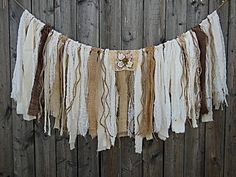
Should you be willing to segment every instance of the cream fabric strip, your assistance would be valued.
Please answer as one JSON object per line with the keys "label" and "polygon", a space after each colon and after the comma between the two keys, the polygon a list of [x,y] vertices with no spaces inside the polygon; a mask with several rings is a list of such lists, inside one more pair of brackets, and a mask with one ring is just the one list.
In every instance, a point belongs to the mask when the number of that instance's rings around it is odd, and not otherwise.
{"label": "cream fabric strip", "polygon": [[[48,135],[51,135],[51,126],[50,115],[52,115],[51,112],[51,102],[50,104],[51,99],[51,95],[52,91],[53,83],[55,79],[55,74],[54,76],[55,70],[55,66],[57,58],[57,46],[59,35],[59,33],[51,31],[48,36],[49,36],[46,43],[44,50],[44,84],[43,82],[44,86],[44,130],[45,134],[47,131]],[[48,127],[47,125],[48,122]]]}
{"label": "cream fabric strip", "polygon": [[109,88],[107,84],[109,83],[107,76],[107,65],[109,62],[109,50],[106,50],[105,49],[103,58],[101,59],[102,61],[102,82],[101,99],[101,105],[99,115],[97,131],[98,140],[98,144],[97,151],[101,151],[103,150],[110,149],[111,145],[109,128],[108,128],[110,116],[110,110],[109,112],[110,107],[109,103],[110,99],[109,92]]}
{"label": "cream fabric strip", "polygon": [[170,88],[171,102],[171,106],[172,124],[171,122],[172,131],[176,133],[183,133],[185,132],[186,112],[187,114],[186,105],[184,91],[185,91],[186,83],[184,79],[184,67],[183,62],[184,62],[181,48],[176,40],[173,40],[172,43],[170,51],[170,55],[171,63],[170,68],[171,66],[171,77]]}
{"label": "cream fabric strip", "polygon": [[107,99],[108,105],[110,107],[107,107],[109,114],[108,118],[106,120],[107,130],[110,137],[111,145],[115,146],[115,141],[117,134],[117,118],[118,102],[118,94],[116,86],[116,77],[115,72],[111,63],[111,58],[109,57],[110,55],[107,57],[107,52],[109,55],[110,51],[109,50],[105,50],[104,63],[104,65],[106,69],[106,81],[108,89],[108,95]]}
{"label": "cream fabric strip", "polygon": [[80,45],[79,43],[71,40],[68,46],[68,52],[69,56],[68,61],[67,83],[67,88],[66,105],[67,125],[67,127],[69,135],[69,139],[70,149],[74,149],[77,135],[77,127],[79,112],[78,110],[79,106],[78,102],[75,101],[78,96],[77,97],[78,94],[77,89],[80,83],[80,75],[78,72],[79,66],[80,68],[79,61],[79,56]]}
{"label": "cream fabric strip", "polygon": [[142,97],[142,81],[141,83],[142,78],[141,65],[143,59],[142,52],[143,52],[141,48],[138,52],[138,58],[137,67],[135,71],[134,72],[134,86],[135,84],[134,91],[134,116],[135,140],[135,152],[137,153],[141,153],[142,151],[142,146],[143,138],[144,137],[140,136],[140,132],[139,127],[140,129],[140,123],[142,120],[142,114],[143,106],[141,101]]}
{"label": "cream fabric strip", "polygon": [[200,59],[200,50],[198,46],[198,42],[196,39],[196,34],[190,31],[188,31],[180,36],[178,40],[181,42],[180,39],[183,38],[184,45],[186,45],[185,51],[187,56],[186,59],[186,63],[187,63],[185,67],[187,70],[187,84],[186,88],[187,104],[187,114],[188,118],[192,120],[192,125],[195,129],[198,125],[197,124],[197,119],[199,118],[200,110],[200,101],[201,103],[200,96],[200,74],[201,70]]}
{"label": "cream fabric strip", "polygon": [[23,73],[22,66],[24,49],[25,41],[28,29],[29,24],[33,17],[26,9],[21,16],[18,30],[17,47],[17,51],[16,62],[13,75],[12,83],[12,87],[11,98],[13,98],[17,103],[17,114],[22,114],[24,113],[23,109],[24,109],[21,101],[22,97],[22,79]]}
{"label": "cream fabric strip", "polygon": [[163,93],[163,85],[161,67],[161,63],[163,59],[163,45],[160,45],[155,47],[154,56],[155,61],[155,65],[154,84],[155,97],[154,104],[154,132],[157,133],[158,133],[163,126],[162,124],[164,123],[163,114],[163,108],[162,104],[164,104],[163,99],[164,94]]}
{"label": "cream fabric strip", "polygon": [[91,47],[82,44],[81,47],[80,53],[81,57],[81,73],[80,96],[79,101],[80,99],[80,104],[78,124],[78,134],[85,136],[87,133],[89,125],[88,119],[87,104],[87,90],[88,92],[87,83],[88,71],[87,64],[89,56],[91,49]]}
{"label": "cream fabric strip", "polygon": [[74,43],[72,54],[74,58],[73,59],[73,66],[74,73],[71,73],[73,79],[70,80],[74,83],[70,86],[73,86],[73,102],[70,102],[71,110],[67,113],[70,114],[71,114],[71,120],[68,119],[67,126],[68,124],[68,130],[70,137],[69,141],[70,145],[70,149],[74,149],[78,130],[77,124],[78,126],[79,112],[79,108],[80,102],[79,98],[80,98],[81,72],[81,63],[80,50],[81,44],[77,43]]}
{"label": "cream fabric strip", "polygon": [[[169,129],[171,122],[171,105],[169,93],[170,89],[170,84],[171,70],[170,72],[171,60],[170,53],[173,40],[172,41],[168,41],[163,45],[162,46],[163,53],[163,57],[160,58],[160,72],[162,73],[160,77],[160,81],[161,85],[160,91],[157,92],[161,94],[160,96],[161,104],[162,116],[162,120],[160,130],[158,133],[158,137],[163,140],[164,140],[169,137],[168,129]],[[161,46],[160,49],[161,51]]]}
{"label": "cream fabric strip", "polygon": [[22,78],[21,83],[22,81],[22,86],[21,101],[23,118],[26,120],[30,120],[35,119],[37,118],[33,116],[30,116],[27,114],[30,101],[31,97],[31,92],[33,85],[37,64],[37,50],[39,45],[40,39],[40,35],[41,30],[44,25],[34,18],[35,19],[32,19],[29,25],[27,33],[23,47],[22,67],[23,72],[22,74]]}
{"label": "cream fabric strip", "polygon": [[[228,90],[226,82],[226,58],[225,47],[222,29],[220,24],[219,17],[216,11],[213,12],[213,13],[207,16],[207,19],[203,20],[201,24],[200,25],[201,27],[208,36],[209,39],[208,54],[212,64],[211,77],[212,75],[212,88],[213,104],[216,110],[217,109],[218,109],[225,103],[227,106],[226,95],[228,95]],[[203,121],[207,121],[212,119],[203,119]]]}

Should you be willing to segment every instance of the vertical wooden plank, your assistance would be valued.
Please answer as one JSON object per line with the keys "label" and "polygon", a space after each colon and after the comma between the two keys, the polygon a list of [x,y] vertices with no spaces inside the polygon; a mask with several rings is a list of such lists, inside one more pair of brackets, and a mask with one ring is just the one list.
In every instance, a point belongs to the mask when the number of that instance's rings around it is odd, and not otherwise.
{"label": "vertical wooden plank", "polygon": [[[75,148],[74,150],[70,150],[68,140],[69,142],[68,136],[66,135],[62,137],[60,136],[58,130],[56,133],[56,151],[57,177],[65,177],[63,176],[72,177],[76,177],[77,175],[77,149]],[[57,30],[63,34],[73,39],[76,39],[76,0],[67,1],[61,0],[56,0],[55,3],[55,26],[56,30]]]}
{"label": "vertical wooden plank", "polygon": [[[14,176],[19,176],[30,177],[35,176],[35,169],[34,148],[34,125],[33,121],[27,121],[23,120],[22,116],[17,115],[16,112],[16,105],[13,101],[12,103],[13,129],[13,141],[14,167]],[[10,0],[10,43],[11,65],[11,73],[13,73],[16,57],[16,52],[17,34],[20,17],[24,9],[22,9],[14,0]],[[18,0],[19,3],[23,6],[29,10],[31,10],[31,0]]]}
{"label": "vertical wooden plank", "polygon": [[[214,121],[206,124],[206,130],[205,151],[205,176],[210,177],[222,177],[224,174],[224,139],[225,134],[224,130],[225,124],[225,108],[224,110],[214,111],[213,116],[214,114]],[[220,19],[225,40],[226,48],[227,46],[228,20],[228,9],[229,7],[227,3],[223,8],[218,11],[219,13]],[[218,1],[209,1],[209,13],[210,13],[216,9],[223,2],[220,0],[216,0]],[[227,47],[226,49],[227,52]]]}
{"label": "vertical wooden plank", "polygon": [[[180,134],[170,133],[170,137],[165,141],[164,146],[164,176],[167,177],[180,177],[184,175],[184,134]],[[176,36],[186,31],[186,27],[187,5],[187,1],[183,0],[176,1],[172,0],[167,0],[166,3],[166,36],[167,40],[168,40],[172,39],[177,37]]]}
{"label": "vertical wooden plank", "polygon": [[121,0],[100,0],[100,45],[102,48],[117,49],[121,49]]}
{"label": "vertical wooden plank", "polygon": [[98,47],[99,43],[99,0],[78,0],[77,3],[77,37],[80,42],[90,45]]}
{"label": "vertical wooden plank", "polygon": [[[90,45],[98,47],[99,45],[99,0],[78,0],[77,3],[77,39],[81,42]],[[89,177],[95,177],[99,176],[99,159],[97,151],[97,138],[92,139],[89,135],[85,138],[80,136],[78,138],[78,176]]]}
{"label": "vertical wooden plank", "polygon": [[236,59],[235,61],[236,55],[236,43],[235,39],[236,35],[236,2],[234,1],[230,1],[230,3],[229,8],[230,6],[229,15],[229,28],[228,49],[228,63],[227,67],[228,75],[228,87],[229,91],[228,102],[229,106],[226,111],[226,115],[225,136],[225,155],[224,160],[225,164],[224,169],[224,177],[227,177],[236,176],[236,170],[235,166],[236,162],[236,153],[235,149],[236,145],[236,118],[235,120],[236,108],[235,103],[236,99],[235,94],[236,96]]}
{"label": "vertical wooden plank", "polygon": [[[56,176],[56,165],[55,160],[56,162],[55,147],[55,132],[52,128],[52,135],[50,136],[44,134],[43,127],[43,120],[42,118],[40,122],[36,121],[35,122],[35,157],[36,177],[46,176],[44,177],[55,176]],[[39,19],[45,23],[47,23],[53,26],[54,24],[54,7],[53,0],[44,1],[42,0],[32,0],[32,13]]]}
{"label": "vertical wooden plank", "polygon": [[[100,0],[100,45],[102,48],[117,49],[121,49],[121,0]],[[103,177],[111,177],[120,176],[120,152],[119,143],[116,139],[116,143],[114,147],[113,147],[109,150],[100,152],[100,171],[101,171],[100,175]]]}
{"label": "vertical wooden plank", "polygon": [[77,24],[76,17],[76,0],[67,1],[59,0],[55,0],[55,29],[65,35],[75,40],[76,40],[76,22]]}
{"label": "vertical wooden plank", "polygon": [[131,1],[133,0],[123,0],[122,3],[122,13],[121,11],[122,17],[122,49],[137,49],[142,47],[143,45],[143,0]]}
{"label": "vertical wooden plank", "polygon": [[[121,32],[122,38],[121,45],[122,49],[137,49],[142,47],[143,45],[143,0],[135,0],[137,1],[129,0],[122,0],[121,8],[121,12],[122,18],[121,16],[122,28],[122,34]],[[137,177],[142,176],[142,154],[139,154],[135,153],[134,148],[134,139],[130,139],[129,137],[128,137],[121,138],[120,150],[121,152],[121,162],[120,167],[121,173],[120,171],[122,177],[131,177],[135,176]]]}
{"label": "vertical wooden plank", "polygon": [[9,53],[9,25],[8,6],[8,2],[4,6],[0,6],[0,52],[1,56],[0,58],[0,62],[2,65],[0,67],[0,77],[1,75],[0,84],[0,176],[6,177],[7,176],[13,176],[13,161],[12,138],[12,131],[11,102],[10,96],[11,84],[11,65]]}
{"label": "vertical wooden plank", "polygon": [[[204,176],[204,171],[205,165],[204,161],[205,141],[205,124],[199,122],[198,126],[200,126],[194,130],[188,122],[186,125],[185,141],[184,156],[184,176],[191,176],[193,177]],[[208,14],[208,0],[204,0],[201,2],[188,1],[187,8],[187,13],[188,17],[187,24],[187,29],[190,29],[196,25],[198,25]]]}
{"label": "vertical wooden plank", "polygon": [[152,45],[156,45],[162,43],[165,39],[165,0],[145,0],[144,3],[144,47]]}
{"label": "vertical wooden plank", "polygon": [[[144,2],[144,46],[156,45],[164,41],[165,39],[165,0],[147,0],[145,1]],[[164,151],[163,147],[164,147],[163,141],[159,140],[157,141],[155,140],[156,139],[148,141],[144,141],[143,158],[143,176],[146,177],[150,177],[154,175],[159,176],[159,177],[163,176],[163,163]]]}

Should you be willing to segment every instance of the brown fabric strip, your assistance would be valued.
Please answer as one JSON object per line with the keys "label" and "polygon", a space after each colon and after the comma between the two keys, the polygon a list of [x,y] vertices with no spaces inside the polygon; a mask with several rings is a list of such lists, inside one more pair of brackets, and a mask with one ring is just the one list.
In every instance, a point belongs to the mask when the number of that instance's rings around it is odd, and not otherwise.
{"label": "brown fabric strip", "polygon": [[187,89],[189,84],[188,82],[189,80],[188,71],[189,65],[188,56],[186,44],[184,37],[182,35],[178,37],[178,40],[177,40],[182,50],[183,60],[183,75],[181,79],[181,84],[183,88],[184,86],[184,94],[186,105],[187,107],[188,105],[188,96],[186,87]]}
{"label": "brown fabric strip", "polygon": [[43,54],[44,48],[48,35],[52,29],[53,28],[49,25],[44,25],[43,29],[41,31],[41,37],[38,52],[38,60],[34,82],[31,94],[31,98],[28,110],[28,114],[32,116],[38,116],[38,115],[40,112],[40,94],[42,93],[43,85],[42,86],[44,75],[43,69],[44,65],[44,59]]}
{"label": "brown fabric strip", "polygon": [[[65,83],[65,87],[63,87],[64,94],[63,95],[63,101],[62,112],[62,116],[63,130],[64,132],[68,132],[67,129],[68,131],[67,126],[67,118],[66,109],[66,105],[67,89],[67,80],[68,68],[68,64],[69,56],[67,52],[66,55],[66,59],[65,66],[63,66],[64,65],[62,63],[62,69],[64,67],[65,69],[65,74],[64,72],[65,77],[65,81],[64,80],[63,84]],[[63,60],[62,62],[63,63]]]}
{"label": "brown fabric strip", "polygon": [[147,139],[152,139],[153,125],[153,112],[155,95],[154,94],[154,78],[155,66],[154,51],[154,47],[150,47],[145,49],[146,54],[141,67],[142,67],[142,77],[143,97],[143,115],[142,120],[140,126],[140,134]]}
{"label": "brown fabric strip", "polygon": [[101,49],[96,48],[92,48],[88,61],[88,90],[87,105],[89,121],[89,133],[91,136],[93,138],[97,136],[97,121],[99,118],[99,110],[100,106],[99,106],[101,98],[100,92],[97,90],[101,90],[102,77],[101,72],[101,61],[100,59]]}
{"label": "brown fabric strip", "polygon": [[[127,75],[128,91],[128,121],[129,119],[128,124],[128,126],[129,136],[133,136],[134,134],[134,126],[135,128],[134,121],[134,72],[129,72],[128,77]],[[130,120],[130,124],[129,122]]]}
{"label": "brown fabric strip", "polygon": [[206,89],[205,81],[206,71],[206,49],[208,38],[207,36],[200,27],[199,25],[193,28],[192,27],[192,31],[194,31],[197,37],[198,42],[200,50],[200,57],[201,69],[200,80],[201,98],[201,106],[200,113],[203,114],[207,114],[209,111],[207,107]]}
{"label": "brown fabric strip", "polygon": [[119,137],[123,137],[128,135],[128,86],[127,79],[129,75],[130,74],[134,72],[130,71],[118,71],[120,72],[116,72],[116,84],[119,97],[118,108],[118,133]]}

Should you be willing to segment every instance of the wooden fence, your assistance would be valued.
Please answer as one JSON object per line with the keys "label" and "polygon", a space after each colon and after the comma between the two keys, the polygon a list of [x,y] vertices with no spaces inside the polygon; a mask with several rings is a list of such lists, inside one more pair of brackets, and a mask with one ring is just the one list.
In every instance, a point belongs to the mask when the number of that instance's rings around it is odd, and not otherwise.
{"label": "wooden fence", "polygon": [[[96,139],[78,137],[77,147],[74,151],[69,150],[68,137],[60,137],[56,131],[50,137],[43,134],[42,123],[23,121],[21,116],[17,115],[15,111],[16,104],[10,99],[11,80],[16,58],[16,45],[18,24],[23,8],[14,0],[0,0],[0,177],[78,177],[176,177],[236,177],[236,72],[236,0],[231,0],[230,5],[227,4],[219,10],[227,49],[228,58],[227,63],[229,95],[228,100],[229,107],[223,111],[214,112],[214,122],[205,124],[201,123],[198,129],[192,129],[188,124],[186,134],[172,134],[166,142],[160,141],[144,142],[144,149],[141,155],[134,153],[134,140],[127,138],[122,138],[115,147],[108,151],[96,153]],[[38,18],[54,26],[55,29],[81,42],[95,46],[108,47],[112,49],[137,49],[141,47],[160,43],[173,38],[191,28],[202,20],[220,4],[222,0],[100,0],[17,0],[21,5],[29,10]]]}

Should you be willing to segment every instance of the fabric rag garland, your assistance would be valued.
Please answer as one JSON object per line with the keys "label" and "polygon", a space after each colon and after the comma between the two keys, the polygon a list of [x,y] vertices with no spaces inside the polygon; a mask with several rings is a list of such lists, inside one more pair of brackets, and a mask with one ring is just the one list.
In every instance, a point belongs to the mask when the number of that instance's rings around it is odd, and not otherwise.
{"label": "fabric rag garland", "polygon": [[[59,129],[61,136],[65,133],[69,134],[70,149],[74,149],[77,135],[98,137],[98,151],[109,149],[115,144],[116,137],[128,136],[135,138],[135,152],[142,153],[142,142],[144,138],[148,140],[153,139],[155,132],[162,141],[169,137],[169,129],[176,133],[184,133],[186,120],[190,120],[192,127],[198,127],[199,117],[204,122],[213,121],[213,115],[212,110],[222,108],[227,103],[226,98],[228,91],[226,83],[226,58],[224,40],[218,14],[216,10],[198,25],[177,38],[159,45],[136,50],[114,50],[95,48],[75,41],[57,32],[37,19],[25,9],[21,17],[18,31],[17,56],[12,82],[12,90],[11,97],[17,102],[16,113],[21,114],[25,120],[44,119],[44,131],[50,135],[52,127]],[[53,126],[50,122],[55,122]]]}

